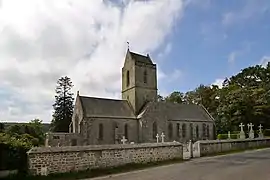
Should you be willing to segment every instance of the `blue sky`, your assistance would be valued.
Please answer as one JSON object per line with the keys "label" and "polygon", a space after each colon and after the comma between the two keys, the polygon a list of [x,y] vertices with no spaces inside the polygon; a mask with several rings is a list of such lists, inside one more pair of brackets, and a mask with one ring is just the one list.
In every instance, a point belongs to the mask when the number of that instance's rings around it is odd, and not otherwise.
{"label": "blue sky", "polygon": [[231,1],[220,0],[222,1],[209,1],[207,5],[197,4],[186,8],[183,18],[178,21],[173,31],[167,40],[171,45],[171,52],[166,56],[167,62],[158,64],[166,71],[170,71],[174,68],[179,68],[183,74],[179,82],[171,84],[165,88],[170,91],[176,90],[187,91],[195,88],[200,84],[204,84],[208,85],[212,83],[217,79],[222,79],[237,73],[242,69],[251,65],[258,64],[264,56],[269,57],[270,53],[270,1],[243,0]]}
{"label": "blue sky", "polygon": [[49,0],[0,0],[0,120],[7,121],[27,122],[32,119],[39,118],[46,122],[50,122],[52,116],[56,82],[61,76],[70,76],[74,86],[72,91],[76,94],[79,89],[81,95],[110,98],[121,98],[121,72],[127,47],[127,41],[129,41],[131,51],[150,55],[158,67],[158,87],[160,95],[167,95],[175,90],[183,92],[194,89],[200,84],[208,85],[221,82],[225,77],[229,77],[247,66],[258,64],[263,64],[270,60],[270,19],[270,0],[264,0],[134,0],[65,0],[61,1]]}

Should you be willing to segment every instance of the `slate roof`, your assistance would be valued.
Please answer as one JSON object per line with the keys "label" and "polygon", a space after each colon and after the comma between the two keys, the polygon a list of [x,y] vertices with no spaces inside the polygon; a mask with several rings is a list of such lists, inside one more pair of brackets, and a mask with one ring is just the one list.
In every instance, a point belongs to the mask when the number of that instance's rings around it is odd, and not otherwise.
{"label": "slate roof", "polygon": [[144,113],[146,113],[148,109],[154,109],[157,114],[157,116],[159,112],[166,115],[165,116],[169,119],[167,120],[177,120],[196,121],[213,121],[213,119],[211,116],[204,107],[194,104],[182,104],[167,102],[150,102],[145,107],[139,115],[138,118],[143,117]]}
{"label": "slate roof", "polygon": [[132,59],[133,59],[138,62],[149,64],[153,64],[153,63],[149,56],[143,56],[143,55],[132,52],[128,52],[131,54]]}
{"label": "slate roof", "polygon": [[91,97],[79,96],[83,109],[85,117],[112,117],[135,118],[135,116],[131,107],[128,102],[129,101],[123,100],[110,99]]}

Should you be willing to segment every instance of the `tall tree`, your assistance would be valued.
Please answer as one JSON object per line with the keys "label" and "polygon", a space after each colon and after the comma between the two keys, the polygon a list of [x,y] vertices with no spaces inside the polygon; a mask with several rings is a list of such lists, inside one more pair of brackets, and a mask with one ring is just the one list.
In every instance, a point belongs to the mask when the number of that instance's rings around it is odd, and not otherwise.
{"label": "tall tree", "polygon": [[68,132],[70,123],[72,118],[73,108],[73,100],[74,102],[73,94],[71,90],[73,86],[70,78],[66,76],[65,77],[61,77],[57,82],[56,91],[55,89],[56,94],[55,98],[55,102],[53,105],[54,111],[53,118],[51,124],[51,130],[54,132]]}

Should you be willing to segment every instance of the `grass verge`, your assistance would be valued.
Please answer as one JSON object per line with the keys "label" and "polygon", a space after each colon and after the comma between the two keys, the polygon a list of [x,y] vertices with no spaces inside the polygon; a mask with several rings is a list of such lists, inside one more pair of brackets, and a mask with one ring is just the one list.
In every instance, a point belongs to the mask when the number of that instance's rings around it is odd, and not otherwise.
{"label": "grass verge", "polygon": [[151,162],[143,164],[128,164],[121,166],[111,168],[97,169],[88,170],[76,172],[63,173],[59,174],[54,174],[47,176],[31,176],[24,174],[20,174],[4,178],[6,180],[68,180],[83,179],[96,177],[121,173],[126,172],[134,171],[135,170],[139,170],[147,168],[165,165],[177,163],[181,163],[187,160],[179,159],[172,159],[174,160],[169,160],[157,162]]}

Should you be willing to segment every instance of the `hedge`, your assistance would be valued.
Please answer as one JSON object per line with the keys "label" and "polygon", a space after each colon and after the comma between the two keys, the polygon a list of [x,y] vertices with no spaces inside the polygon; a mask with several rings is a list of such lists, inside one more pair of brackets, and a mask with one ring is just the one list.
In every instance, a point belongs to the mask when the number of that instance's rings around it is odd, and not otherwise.
{"label": "hedge", "polygon": [[32,145],[28,141],[24,139],[20,139],[19,137],[10,136],[10,135],[4,133],[0,133],[0,160],[1,158],[0,165],[0,170],[17,170],[20,172],[18,173],[23,173],[27,171],[27,152],[31,147]]}
{"label": "hedge", "polygon": [[9,144],[0,143],[0,160],[1,158],[0,165],[0,170],[18,170],[21,172],[25,172],[27,169],[27,153],[25,153],[29,150],[24,147],[15,147]]}

